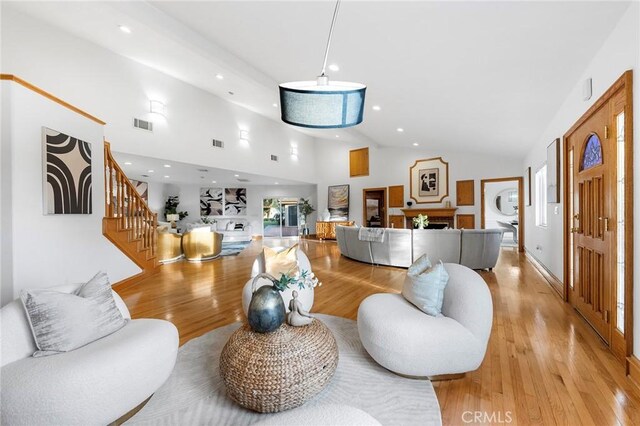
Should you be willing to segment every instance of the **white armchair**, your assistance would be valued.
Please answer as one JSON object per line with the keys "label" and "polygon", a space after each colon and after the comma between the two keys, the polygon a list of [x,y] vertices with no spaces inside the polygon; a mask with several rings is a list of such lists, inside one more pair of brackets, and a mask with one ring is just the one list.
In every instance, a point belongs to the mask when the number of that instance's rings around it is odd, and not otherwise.
{"label": "white armchair", "polygon": [[416,377],[429,377],[463,373],[477,369],[483,361],[491,331],[493,312],[491,295],[487,285],[477,273],[465,266],[454,264],[444,264],[450,278],[445,290],[442,316],[434,317],[426,314],[407,301],[401,294],[376,294],[368,297],[360,304],[357,321],[359,334],[364,347],[374,360],[384,367],[401,375]]}
{"label": "white armchair", "polygon": [[[2,390],[0,423],[10,425],[58,424],[63,425],[102,425],[112,423],[146,400],[166,381],[173,369],[176,359],[179,340],[176,327],[168,321],[153,319],[138,319],[129,321],[124,327],[112,334],[73,351],[44,357],[31,357],[36,348],[23,305],[18,299],[0,309],[1,331],[1,355],[0,386]],[[129,312],[121,298],[114,292],[116,304],[125,318],[130,318]],[[58,291],[71,293],[79,286],[74,284],[54,288]]]}

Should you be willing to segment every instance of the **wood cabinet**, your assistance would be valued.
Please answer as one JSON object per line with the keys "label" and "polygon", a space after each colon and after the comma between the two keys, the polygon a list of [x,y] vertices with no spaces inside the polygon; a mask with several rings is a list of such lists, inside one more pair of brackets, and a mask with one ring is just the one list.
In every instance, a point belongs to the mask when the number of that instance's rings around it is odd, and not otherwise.
{"label": "wood cabinet", "polygon": [[369,148],[365,148],[350,150],[349,157],[350,177],[369,176]]}
{"label": "wood cabinet", "polygon": [[388,208],[404,208],[404,185],[398,185],[394,186],[388,186]]}
{"label": "wood cabinet", "polygon": [[461,180],[456,182],[456,202],[457,206],[473,206],[475,203],[475,187],[474,180]]}
{"label": "wood cabinet", "polygon": [[335,232],[336,226],[354,226],[355,222],[353,221],[316,221],[316,234],[319,239],[336,239],[336,234]]}
{"label": "wood cabinet", "polygon": [[475,214],[458,214],[456,217],[457,221],[456,226],[457,229],[475,229]]}
{"label": "wood cabinet", "polygon": [[401,229],[405,228],[405,219],[404,215],[389,215],[389,223],[391,228]]}

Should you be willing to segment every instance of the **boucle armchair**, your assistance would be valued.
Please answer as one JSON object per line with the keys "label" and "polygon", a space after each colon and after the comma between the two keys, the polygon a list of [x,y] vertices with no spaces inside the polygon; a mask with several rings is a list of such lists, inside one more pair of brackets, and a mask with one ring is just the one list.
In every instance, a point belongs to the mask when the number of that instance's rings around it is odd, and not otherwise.
{"label": "boucle armchair", "polygon": [[[35,358],[30,356],[37,350],[21,300],[16,300],[0,309],[1,332],[1,414],[0,423],[4,425],[105,425],[115,421],[146,400],[166,381],[173,369],[176,359],[179,341],[176,327],[171,322],[155,319],[138,319],[129,321],[124,327],[112,334],[70,352]],[[125,318],[130,319],[130,314],[121,298],[114,293],[116,304]],[[54,288],[58,291],[70,293],[79,286],[74,284]]]}
{"label": "boucle armchair", "polygon": [[357,324],[360,338],[364,347],[374,360],[384,367],[400,375],[422,378],[464,373],[477,369],[481,364],[485,354],[492,326],[493,309],[491,295],[487,285],[479,274],[464,266],[455,264],[444,264],[450,278],[445,288],[442,316],[434,317],[426,314],[407,301],[401,294],[377,294],[367,297],[361,304],[358,311]]}

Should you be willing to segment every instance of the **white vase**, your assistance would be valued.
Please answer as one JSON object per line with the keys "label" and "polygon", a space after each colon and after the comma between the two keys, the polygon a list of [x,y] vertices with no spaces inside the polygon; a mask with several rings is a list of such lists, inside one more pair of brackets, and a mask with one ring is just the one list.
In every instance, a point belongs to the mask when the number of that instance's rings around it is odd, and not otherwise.
{"label": "white vase", "polygon": [[328,209],[325,209],[322,214],[322,220],[325,221],[329,221],[330,217],[330,213]]}

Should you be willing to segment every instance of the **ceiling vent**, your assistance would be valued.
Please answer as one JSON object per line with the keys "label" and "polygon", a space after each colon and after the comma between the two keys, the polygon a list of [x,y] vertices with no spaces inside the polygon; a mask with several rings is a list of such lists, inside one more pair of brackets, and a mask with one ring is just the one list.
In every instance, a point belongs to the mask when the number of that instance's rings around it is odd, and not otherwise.
{"label": "ceiling vent", "polygon": [[135,119],[134,117],[133,122],[134,127],[143,130],[151,132],[153,132],[153,124],[152,122],[136,118]]}
{"label": "ceiling vent", "polygon": [[150,176],[146,174],[142,174],[141,176],[145,178],[148,178]]}
{"label": "ceiling vent", "polygon": [[205,168],[198,168],[197,171],[204,173],[210,172],[209,171],[209,170]]}
{"label": "ceiling vent", "polygon": [[278,156],[276,155],[271,154],[270,156],[271,160],[271,161],[275,161],[275,162],[279,161],[278,158]]}
{"label": "ceiling vent", "polygon": [[237,180],[238,182],[242,182],[245,183],[250,182],[250,180],[245,178],[238,178]]}
{"label": "ceiling vent", "polygon": [[214,139],[213,140],[213,147],[218,148],[224,148],[224,142],[220,140]]}

